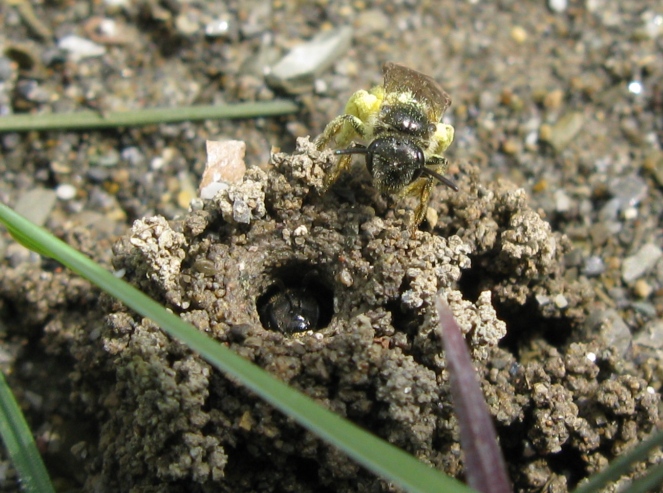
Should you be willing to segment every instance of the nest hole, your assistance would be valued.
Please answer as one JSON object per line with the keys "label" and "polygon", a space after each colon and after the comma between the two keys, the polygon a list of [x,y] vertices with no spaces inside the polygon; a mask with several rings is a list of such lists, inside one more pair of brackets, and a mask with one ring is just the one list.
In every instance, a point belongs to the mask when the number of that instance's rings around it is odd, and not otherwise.
{"label": "nest hole", "polygon": [[257,297],[256,306],[262,324],[265,329],[291,334],[313,330],[319,330],[328,326],[334,314],[333,307],[334,293],[319,271],[313,266],[307,264],[297,263],[278,269],[268,277],[273,281],[261,296]]}

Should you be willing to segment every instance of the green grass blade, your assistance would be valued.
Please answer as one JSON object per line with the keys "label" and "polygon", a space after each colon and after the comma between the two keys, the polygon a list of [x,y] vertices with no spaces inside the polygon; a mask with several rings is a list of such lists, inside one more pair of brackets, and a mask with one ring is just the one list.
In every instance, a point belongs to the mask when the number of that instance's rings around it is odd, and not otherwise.
{"label": "green grass blade", "polygon": [[19,475],[23,491],[31,493],[47,493],[55,491],[35,443],[27,423],[6,381],[4,374],[0,371],[0,434],[10,457]]}
{"label": "green grass blade", "polygon": [[657,431],[656,433],[624,455],[614,460],[606,469],[591,477],[589,481],[585,483],[574,491],[574,493],[596,493],[606,486],[611,482],[616,480],[623,475],[628,473],[632,465],[637,462],[645,460],[650,452],[655,448],[663,445],[663,431]]}
{"label": "green grass blade", "polygon": [[28,114],[8,115],[0,117],[0,132],[14,132],[81,129],[93,129],[122,127],[212,119],[234,119],[273,116],[298,112],[299,108],[295,102],[288,100],[275,100],[273,101],[241,103],[229,105],[199,106],[164,108],[155,108],[121,112],[111,112],[104,114],[94,111],[85,111],[57,114]]}
{"label": "green grass blade", "polygon": [[649,469],[647,474],[633,482],[628,489],[628,493],[645,493],[655,491],[660,491],[660,487],[663,483],[663,462],[650,468]]}
{"label": "green grass blade", "polygon": [[30,238],[30,244],[40,245],[39,249],[120,300],[132,309],[155,322],[166,332],[182,341],[216,367],[226,373],[239,379],[246,387],[320,437],[342,450],[374,473],[395,483],[412,492],[427,492],[471,493],[475,490],[425,465],[413,457],[320,406],[307,396],[292,389],[260,368],[229,350],[168,311],[132,286],[116,278],[110,273],[41,228],[34,225],[0,203],[0,219],[15,237]]}

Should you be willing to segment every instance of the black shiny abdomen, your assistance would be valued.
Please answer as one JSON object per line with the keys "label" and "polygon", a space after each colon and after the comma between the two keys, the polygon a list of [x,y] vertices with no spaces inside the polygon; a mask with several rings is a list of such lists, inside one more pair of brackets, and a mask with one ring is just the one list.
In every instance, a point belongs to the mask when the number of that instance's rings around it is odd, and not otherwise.
{"label": "black shiny abdomen", "polygon": [[267,328],[289,334],[317,329],[320,313],[319,303],[314,294],[304,288],[283,288],[272,295],[259,309],[261,319]]}

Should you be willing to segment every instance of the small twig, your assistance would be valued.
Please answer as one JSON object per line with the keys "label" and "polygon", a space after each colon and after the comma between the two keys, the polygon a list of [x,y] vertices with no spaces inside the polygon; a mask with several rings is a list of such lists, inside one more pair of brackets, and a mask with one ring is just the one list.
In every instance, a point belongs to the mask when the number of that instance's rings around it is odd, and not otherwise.
{"label": "small twig", "polygon": [[449,307],[439,295],[435,303],[440,322],[439,331],[444,347],[450,375],[450,386],[454,409],[456,413],[460,428],[461,446],[465,456],[465,468],[468,484],[473,488],[483,493],[513,493],[503,456],[498,444],[495,428],[481,389],[464,337]]}

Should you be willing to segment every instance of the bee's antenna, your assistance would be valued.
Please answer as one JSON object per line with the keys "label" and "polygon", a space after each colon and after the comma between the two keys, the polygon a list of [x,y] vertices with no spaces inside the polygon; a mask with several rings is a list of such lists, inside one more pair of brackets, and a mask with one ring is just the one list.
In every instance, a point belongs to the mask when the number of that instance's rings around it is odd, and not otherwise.
{"label": "bee's antenna", "polygon": [[424,174],[434,178],[438,180],[442,183],[446,185],[455,191],[459,190],[458,186],[451,180],[436,172],[428,168],[422,168],[422,174]]}
{"label": "bee's antenna", "polygon": [[359,144],[355,144],[354,147],[350,147],[345,149],[334,150],[334,154],[338,155],[357,154],[367,154],[368,152],[366,146]]}

